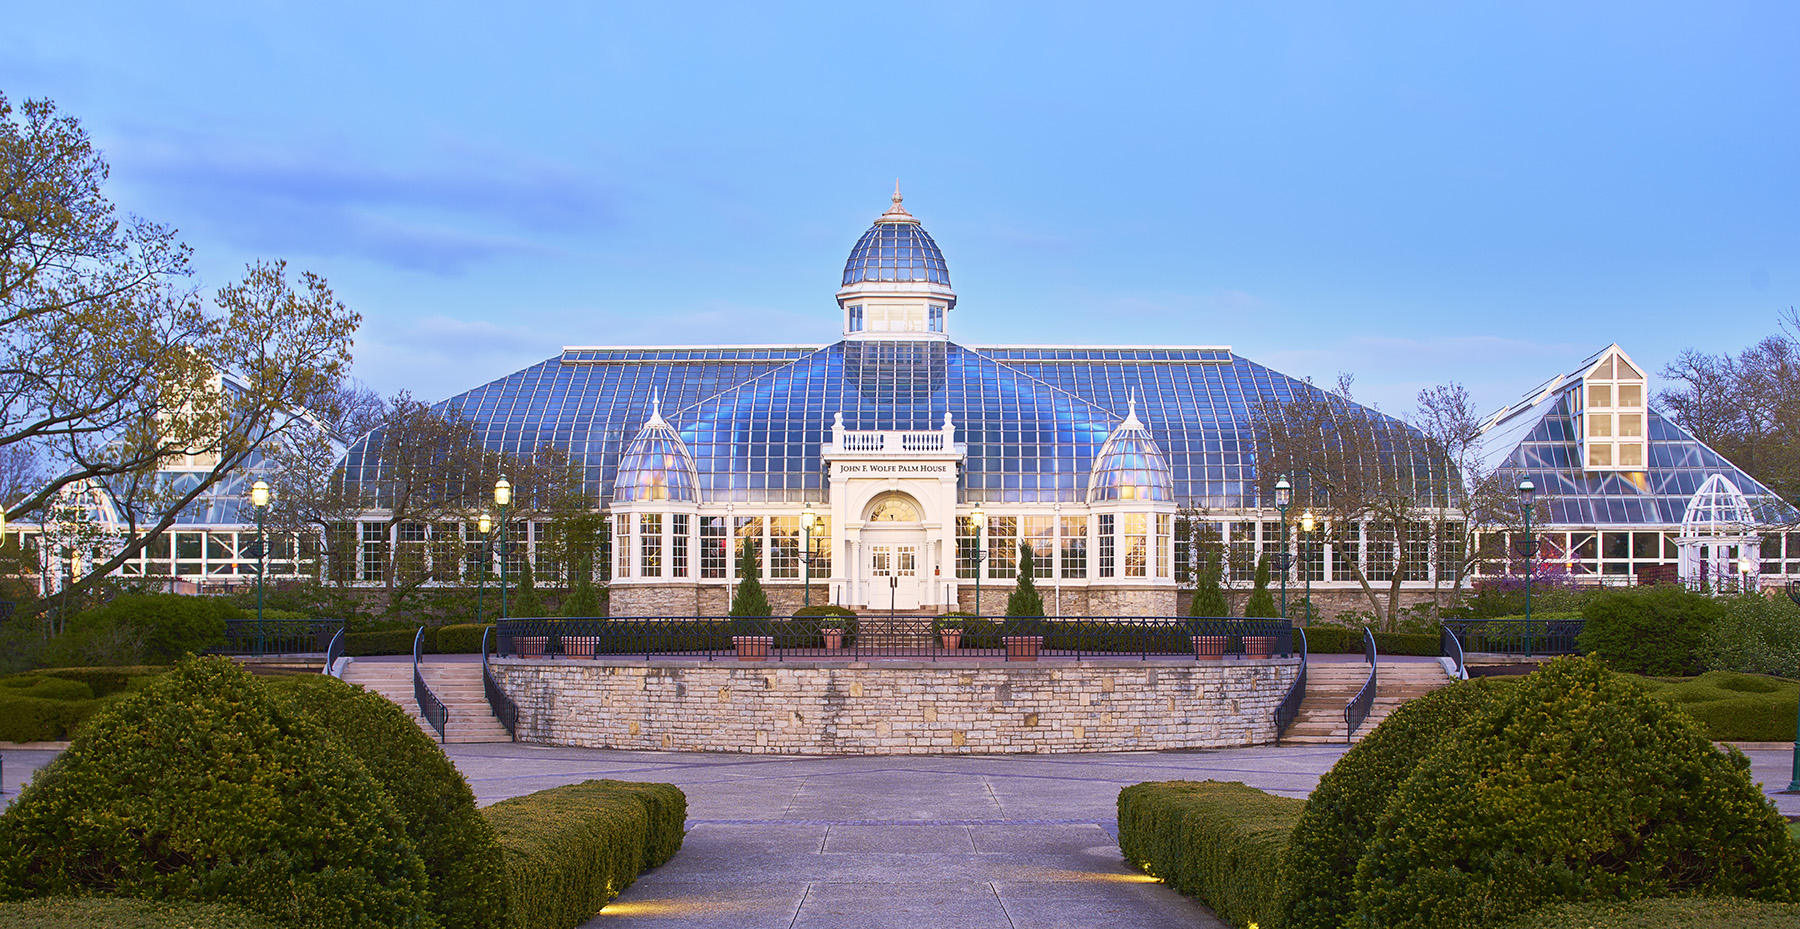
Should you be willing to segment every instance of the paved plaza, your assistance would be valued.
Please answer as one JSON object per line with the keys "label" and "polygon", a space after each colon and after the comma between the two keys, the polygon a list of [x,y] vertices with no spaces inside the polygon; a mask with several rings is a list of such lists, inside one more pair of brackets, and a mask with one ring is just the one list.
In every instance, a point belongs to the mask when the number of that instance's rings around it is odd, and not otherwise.
{"label": "paved plaza", "polygon": [[[809,757],[612,751],[500,743],[447,746],[483,805],[536,790],[598,778],[669,782],[683,788],[689,800],[689,833],[675,859],[644,876],[586,926],[649,929],[653,927],[807,927],[1013,929],[1032,927],[1222,927],[1207,910],[1125,865],[1116,844],[1115,803],[1119,787],[1148,780],[1233,780],[1276,793],[1303,798],[1343,753],[1342,746],[1263,747],[1228,750],[1102,754],[910,757]],[[31,772],[55,757],[55,749],[4,750],[4,799],[10,801]],[[1770,792],[1787,786],[1791,749],[1755,747],[1750,752],[1754,775]],[[1783,813],[1800,816],[1800,796],[1771,795]]]}

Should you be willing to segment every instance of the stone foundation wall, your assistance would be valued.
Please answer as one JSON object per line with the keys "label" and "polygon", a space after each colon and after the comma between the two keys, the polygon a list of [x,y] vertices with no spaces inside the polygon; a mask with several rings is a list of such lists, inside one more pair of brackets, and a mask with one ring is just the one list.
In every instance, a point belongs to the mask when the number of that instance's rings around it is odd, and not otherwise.
{"label": "stone foundation wall", "polygon": [[[1057,589],[1047,580],[1039,580],[1039,591],[1046,615],[1072,617],[1099,616],[1174,616],[1177,599],[1175,588],[1108,587],[1088,586],[1062,588],[1059,601]],[[989,616],[1003,615],[1012,590],[1011,584],[996,589],[984,583],[981,590],[982,614]],[[960,610],[974,613],[975,589],[970,586],[959,590]]]}
{"label": "stone foundation wall", "polygon": [[1243,746],[1273,741],[1273,710],[1297,674],[1296,659],[1207,663],[1121,661],[784,662],[496,659],[493,672],[519,707],[519,741],[635,750],[720,751],[777,754],[934,754],[1095,752]]}
{"label": "stone foundation wall", "polygon": [[[642,584],[616,583],[611,586],[611,615],[624,616],[723,616],[729,612],[732,588],[723,585],[690,583]],[[799,584],[779,586],[766,583],[763,588],[775,616],[789,616],[805,604],[804,590]],[[817,605],[830,603],[830,587],[824,584],[812,584],[811,604]]]}
{"label": "stone foundation wall", "polygon": [[[1315,585],[1311,593],[1314,610],[1314,620],[1331,621],[1343,614],[1372,612],[1374,608],[1360,587],[1322,589]],[[1431,590],[1401,589],[1400,604],[1402,610],[1419,604],[1432,602],[1434,594]],[[1304,609],[1305,591],[1303,585],[1289,588],[1288,594],[1290,618],[1299,624]],[[1251,592],[1245,589],[1226,592],[1234,614],[1240,614]],[[1177,599],[1178,615],[1185,615],[1192,598],[1192,590],[1182,590]],[[1451,596],[1447,587],[1436,595],[1440,605],[1446,607],[1454,605],[1457,599]],[[1377,598],[1385,605],[1388,596],[1385,586],[1376,588]],[[1279,585],[1272,585],[1271,592],[1278,605],[1280,598]]]}

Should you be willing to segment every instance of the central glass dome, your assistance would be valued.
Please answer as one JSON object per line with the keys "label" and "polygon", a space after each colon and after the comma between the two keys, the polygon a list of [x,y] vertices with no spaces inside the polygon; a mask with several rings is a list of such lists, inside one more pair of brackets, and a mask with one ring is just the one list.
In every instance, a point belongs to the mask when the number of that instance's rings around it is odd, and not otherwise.
{"label": "central glass dome", "polygon": [[845,266],[842,285],[847,286],[862,282],[922,282],[950,286],[945,260],[935,241],[900,204],[901,199],[896,192],[893,207],[879,218],[855,245]]}

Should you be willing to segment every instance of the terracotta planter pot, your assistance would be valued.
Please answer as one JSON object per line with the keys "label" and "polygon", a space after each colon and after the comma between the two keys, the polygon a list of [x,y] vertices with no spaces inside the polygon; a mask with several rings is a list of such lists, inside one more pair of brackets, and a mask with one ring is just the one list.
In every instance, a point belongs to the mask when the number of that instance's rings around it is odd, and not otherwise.
{"label": "terracotta planter pot", "polygon": [[833,650],[841,649],[843,646],[843,630],[827,628],[821,631],[826,649]]}
{"label": "terracotta planter pot", "polygon": [[960,630],[940,630],[940,637],[943,648],[947,650],[954,650],[960,648],[960,639],[962,634]]}
{"label": "terracotta planter pot", "polygon": [[1198,660],[1221,660],[1227,644],[1227,637],[1222,635],[1198,635],[1190,637],[1196,654]]}
{"label": "terracotta planter pot", "polygon": [[1245,636],[1243,640],[1247,659],[1267,659],[1271,657],[1275,641],[1275,636]]}
{"label": "terracotta planter pot", "polygon": [[521,636],[514,639],[520,657],[529,658],[544,657],[548,640],[548,636]]}
{"label": "terracotta planter pot", "polygon": [[598,640],[598,636],[564,636],[561,641],[565,655],[570,658],[595,658]]}
{"label": "terracotta planter pot", "polygon": [[774,636],[733,636],[732,640],[739,661],[755,661],[766,660],[769,656],[774,640]]}
{"label": "terracotta planter pot", "polygon": [[1006,648],[1006,661],[1036,661],[1043,641],[1043,636],[1003,636],[1003,642]]}

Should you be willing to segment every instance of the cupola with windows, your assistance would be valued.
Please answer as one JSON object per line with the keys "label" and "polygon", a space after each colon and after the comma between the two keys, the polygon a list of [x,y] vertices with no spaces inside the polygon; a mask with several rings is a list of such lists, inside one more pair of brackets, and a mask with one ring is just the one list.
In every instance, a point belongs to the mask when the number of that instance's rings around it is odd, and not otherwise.
{"label": "cupola with windows", "polygon": [[659,398],[652,401],[652,415],[620,456],[613,494],[614,503],[631,503],[664,501],[690,503],[698,502],[698,477],[693,457],[678,433],[661,415]]}
{"label": "cupola with windows", "polygon": [[846,262],[837,299],[844,319],[844,337],[850,339],[925,340],[947,338],[947,316],[957,303],[943,256],[933,238],[903,206],[897,182],[891,205],[859,239]]}
{"label": "cupola with windows", "polygon": [[1175,501],[1172,471],[1163,453],[1137,415],[1133,397],[1126,418],[1110,435],[1098,453],[1091,470],[1088,495],[1088,503],[1137,500],[1162,503]]}

